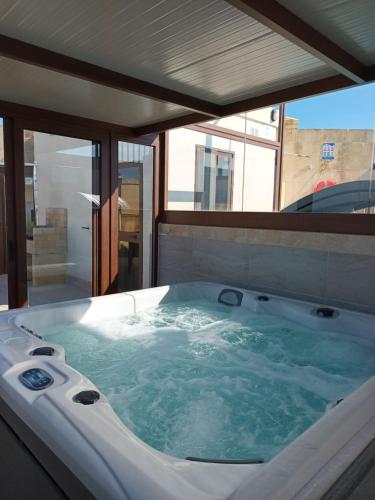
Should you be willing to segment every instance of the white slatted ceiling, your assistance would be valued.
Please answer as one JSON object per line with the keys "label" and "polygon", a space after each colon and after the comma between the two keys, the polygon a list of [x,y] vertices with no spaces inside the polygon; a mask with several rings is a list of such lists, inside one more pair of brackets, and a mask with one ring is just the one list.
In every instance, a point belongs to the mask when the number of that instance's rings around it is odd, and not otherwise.
{"label": "white slatted ceiling", "polygon": [[375,64],[375,0],[277,0],[283,5],[354,56],[367,65]]}
{"label": "white slatted ceiling", "polygon": [[293,81],[302,82],[332,74],[320,61],[221,0],[141,0],[124,2],[119,0],[106,1],[100,0],[3,0],[0,4],[0,32],[4,34],[161,85],[198,97],[222,104],[232,100],[258,94],[262,88],[271,89],[290,77]]}
{"label": "white slatted ceiling", "polygon": [[[227,103],[315,80],[335,74],[328,66],[222,0],[0,0],[0,33],[188,94],[220,104]],[[2,60],[0,64],[1,77],[0,82],[1,98],[32,105],[131,126],[139,126],[191,113],[184,108],[125,93],[20,63]],[[278,0],[284,5],[367,64],[375,62],[375,0]]]}
{"label": "white slatted ceiling", "polygon": [[172,104],[156,101],[116,90],[27,64],[0,57],[0,99],[3,100],[98,120],[121,125],[135,127],[161,120],[177,117],[186,114],[186,109]]}

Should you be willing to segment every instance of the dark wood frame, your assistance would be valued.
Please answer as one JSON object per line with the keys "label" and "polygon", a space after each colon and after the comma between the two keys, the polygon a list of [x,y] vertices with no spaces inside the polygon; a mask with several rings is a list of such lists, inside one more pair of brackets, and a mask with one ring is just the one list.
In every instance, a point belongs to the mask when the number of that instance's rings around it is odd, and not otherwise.
{"label": "dark wood frame", "polygon": [[[363,235],[375,235],[375,217],[371,214],[359,214],[291,213],[269,212],[250,212],[174,211],[168,210],[166,205],[167,199],[166,191],[168,174],[168,163],[167,159],[168,143],[168,133],[160,134],[160,147],[163,152],[162,156],[160,176],[165,185],[159,185],[159,214],[157,222],[168,224],[225,227],[265,229],[329,233]],[[284,127],[279,125],[277,142],[265,141],[257,137],[249,137],[248,142],[263,147],[270,147],[276,151],[275,187],[277,186],[274,197],[274,208],[278,211],[280,202],[280,181],[282,166],[282,150]],[[205,133],[209,133],[239,141],[245,141],[242,134],[206,123],[186,127]],[[284,123],[285,106],[280,106],[280,123]]]}
{"label": "dark wood frame", "polygon": [[25,201],[24,191],[23,138],[22,130],[15,118],[4,117],[4,152],[6,195],[7,229],[8,267],[8,308],[23,307],[27,306],[27,277],[26,244]]}
{"label": "dark wood frame", "polygon": [[185,108],[203,113],[207,116],[220,116],[220,106],[216,104],[167,88],[121,73],[59,53],[13,38],[0,34],[0,55],[8,58],[40,67],[118,90],[176,104]]}
{"label": "dark wood frame", "polygon": [[160,218],[160,223],[171,224],[204,226],[264,229],[328,233],[362,235],[375,235],[375,224],[374,215],[370,214],[357,214],[303,213],[283,213],[261,212],[243,212],[173,211],[165,210],[163,214]]}
{"label": "dark wood frame", "polygon": [[288,40],[326,63],[336,71],[342,74],[357,83],[364,83],[368,78],[367,68],[357,59],[315,29],[306,22],[275,0],[225,0],[230,4],[257,21],[268,27],[274,32],[279,34]]}
{"label": "dark wood frame", "polygon": [[[236,102],[223,105],[221,109],[221,117],[237,114],[246,111],[250,111],[279,103],[284,103],[310,96],[323,94],[328,92],[346,88],[354,85],[353,81],[345,76],[341,75],[337,75],[290,87],[287,87],[280,90],[241,100]],[[141,135],[169,130],[170,129],[207,121],[207,116],[195,113],[191,113],[178,118],[174,118],[161,121],[132,129],[135,135]],[[369,67],[368,70],[370,77],[369,82],[375,79],[375,67]]]}
{"label": "dark wood frame", "polygon": [[158,100],[172,103],[195,112],[127,130],[127,136],[140,136],[155,132],[165,131],[172,128],[205,121],[210,117],[223,117],[271,105],[346,87],[359,83],[369,82],[375,80],[375,66],[366,66],[297,16],[274,0],[226,0],[231,4],[281,35],[331,66],[340,74],[295,86],[285,88],[258,96],[222,105],[208,101],[142,80],[130,76],[9,37],[0,34],[0,55],[8,58],[37,66],[104,86]]}
{"label": "dark wood frame", "polygon": [[[116,287],[118,236],[116,229],[117,219],[116,175],[117,155],[117,140],[153,146],[158,143],[158,134],[150,134],[143,137],[135,137],[128,128],[73,116],[0,101],[0,116],[4,118],[4,150],[6,178],[6,207],[8,226],[7,243],[8,265],[8,304],[10,308],[27,306],[26,226],[25,221],[24,174],[24,152],[23,129],[90,140],[101,145],[100,192],[101,204],[99,221],[94,220],[93,231],[98,232],[98,238],[93,237],[95,259],[93,259],[93,295],[101,295],[117,291]],[[153,254],[151,262],[155,263]]]}
{"label": "dark wood frame", "polygon": [[[199,124],[195,124],[186,126],[187,129],[224,138],[227,139],[252,145],[271,149],[275,151],[275,163],[274,186],[274,191],[273,208],[275,212],[278,212],[280,208],[280,204],[281,184],[280,186],[282,163],[282,154],[285,112],[285,104],[279,104],[279,117],[277,129],[277,137],[275,141],[261,137],[243,133],[207,122]],[[168,187],[167,184],[164,195],[167,201],[167,195]],[[166,132],[164,137],[168,138],[169,136],[168,132]],[[167,205],[165,205],[165,210],[167,210]]]}
{"label": "dark wood frame", "polygon": [[[13,164],[15,172],[21,172],[24,178],[23,130],[28,130],[93,141],[95,143],[100,144],[100,171],[99,188],[101,204],[99,211],[93,213],[93,226],[92,230],[93,248],[93,253],[92,260],[93,264],[92,281],[92,293],[94,296],[106,293],[109,285],[108,258],[109,260],[108,247],[107,243],[109,240],[109,188],[107,181],[107,174],[102,166],[108,164],[109,156],[108,145],[106,141],[107,136],[99,131],[94,132],[94,130],[84,131],[71,125],[67,126],[65,124],[47,123],[24,117],[26,118],[16,118],[17,127],[20,129],[20,136],[22,140],[22,148],[20,143],[17,148],[21,151],[18,157],[18,163]],[[26,252],[26,229],[23,222],[18,222],[19,226],[22,227],[23,237],[18,242],[19,251],[22,253]],[[25,198],[23,194],[17,198],[17,205],[22,208],[23,215],[25,212]],[[23,286],[22,306],[27,305],[27,282],[26,284],[26,290]],[[97,166],[92,166],[96,170]]]}

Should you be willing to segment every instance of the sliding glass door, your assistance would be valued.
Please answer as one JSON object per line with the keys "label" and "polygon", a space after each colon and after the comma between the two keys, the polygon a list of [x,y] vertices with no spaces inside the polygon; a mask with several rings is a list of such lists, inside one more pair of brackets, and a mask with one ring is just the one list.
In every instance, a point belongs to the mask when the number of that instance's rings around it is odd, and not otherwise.
{"label": "sliding glass door", "polygon": [[154,145],[128,142],[98,129],[84,129],[63,124],[39,122],[35,117],[11,117],[4,120],[4,147],[0,129],[0,309],[38,305],[143,288],[152,287],[153,277],[152,272],[154,241],[153,237],[154,217]]}
{"label": "sliding glass door", "polygon": [[93,295],[93,278],[96,274],[94,267],[97,261],[94,250],[97,246],[100,199],[99,193],[100,151],[99,144],[89,140],[63,136],[30,130],[24,130],[24,136],[25,236],[27,267],[27,292],[29,305],[35,305],[81,298]]}

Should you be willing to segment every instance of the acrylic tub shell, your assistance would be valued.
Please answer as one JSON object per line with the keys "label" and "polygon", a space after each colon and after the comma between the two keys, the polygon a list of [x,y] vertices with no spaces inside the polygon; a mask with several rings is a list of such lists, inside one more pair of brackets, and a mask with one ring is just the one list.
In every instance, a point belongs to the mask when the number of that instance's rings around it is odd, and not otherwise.
{"label": "acrylic tub shell", "polygon": [[[333,318],[320,318],[313,312],[323,304],[315,304],[269,295],[270,301],[256,300],[261,293],[213,283],[193,282],[133,292],[10,311],[0,314],[0,395],[9,406],[58,456],[98,499],[161,500],[252,500],[286,500],[290,498],[317,499],[328,489],[375,437],[375,376],[370,379],[337,406],[328,412],[311,427],[268,463],[237,465],[192,462],[168,456],[150,447],[134,435],[117,417],[104,395],[94,405],[83,405],[73,402],[72,397],[82,390],[97,389],[89,380],[66,363],[64,349],[36,337],[40,329],[50,325],[93,321],[137,312],[162,303],[194,298],[217,301],[220,292],[226,287],[243,292],[242,307],[261,312],[267,312],[298,322],[317,330],[323,328],[343,334],[354,334],[368,338],[375,338],[375,318],[371,315],[335,308],[339,314]],[[44,369],[54,377],[54,384],[42,391],[31,391],[21,384],[18,376],[32,366]],[[55,348],[54,356],[30,356],[32,349],[48,344]]]}

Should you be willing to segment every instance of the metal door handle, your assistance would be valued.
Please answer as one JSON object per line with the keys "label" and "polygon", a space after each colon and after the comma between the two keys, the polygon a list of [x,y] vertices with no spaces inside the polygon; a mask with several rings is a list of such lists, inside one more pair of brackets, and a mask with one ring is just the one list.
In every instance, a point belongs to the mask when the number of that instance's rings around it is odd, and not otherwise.
{"label": "metal door handle", "polygon": [[82,226],[81,228],[86,230],[90,230],[90,227],[88,226]]}

